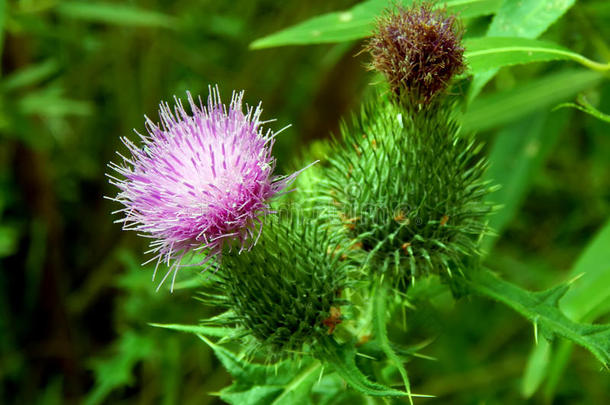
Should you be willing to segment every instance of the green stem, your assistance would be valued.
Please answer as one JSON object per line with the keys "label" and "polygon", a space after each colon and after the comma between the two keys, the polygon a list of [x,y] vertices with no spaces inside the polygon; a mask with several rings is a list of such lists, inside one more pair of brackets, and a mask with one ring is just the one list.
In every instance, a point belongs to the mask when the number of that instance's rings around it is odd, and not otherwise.
{"label": "green stem", "polygon": [[597,71],[603,73],[610,71],[610,63],[599,63],[581,55],[572,55],[573,60],[592,70]]}

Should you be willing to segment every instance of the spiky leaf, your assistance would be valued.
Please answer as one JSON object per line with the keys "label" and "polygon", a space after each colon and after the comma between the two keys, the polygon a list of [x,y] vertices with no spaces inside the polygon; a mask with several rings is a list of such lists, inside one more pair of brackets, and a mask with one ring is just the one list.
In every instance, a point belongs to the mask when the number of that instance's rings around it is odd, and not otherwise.
{"label": "spiky leaf", "polygon": [[200,335],[201,339],[209,345],[226,369],[234,378],[233,384],[222,390],[220,394],[222,399],[232,404],[261,405],[273,404],[278,405],[301,404],[310,404],[311,400],[309,394],[318,377],[318,372],[321,366],[320,362],[309,358],[296,362],[288,360],[272,365],[266,365],[251,363],[239,357],[227,349],[214,343]]}
{"label": "spiky leaf", "polygon": [[[610,282],[610,253],[608,249],[610,242],[610,221],[607,221],[600,231],[588,244],[570,272],[570,277],[579,277],[572,287],[560,301],[560,308],[569,318],[575,321],[593,321],[598,317],[609,312],[608,304],[610,297],[610,292],[607,287]],[[550,378],[547,388],[547,395],[551,396],[558,381],[569,360],[573,345],[569,342],[562,342],[556,350],[539,345],[534,348],[530,357],[528,365],[531,369],[538,359],[543,357],[545,352],[548,357],[552,357],[553,361],[537,380],[533,381],[527,374],[523,380],[529,382],[527,393],[531,395],[535,392],[545,376]]]}
{"label": "spiky leaf", "polygon": [[386,285],[378,285],[373,294],[373,315],[372,319],[373,325],[373,332],[375,337],[378,342],[381,349],[387,357],[390,362],[396,367],[401,375],[410,403],[413,404],[409,379],[405,368],[403,362],[394,350],[387,335],[387,325],[388,321],[387,312],[387,305],[388,293]]}
{"label": "spiky leaf", "polygon": [[569,284],[563,284],[541,292],[530,292],[501,279],[488,270],[482,269],[480,271],[472,272],[469,278],[462,281],[467,287],[480,294],[497,300],[509,306],[534,323],[535,328],[540,331],[548,339],[558,336],[562,337],[582,346],[591,352],[606,367],[610,367],[610,324],[596,325],[580,323],[571,320],[565,316],[558,306],[559,300],[565,295],[569,288]]}
{"label": "spiky leaf", "polygon": [[330,338],[323,341],[324,347],[320,355],[325,362],[333,367],[333,368],[352,388],[365,395],[378,396],[408,396],[406,392],[393,389],[372,381],[359,370],[355,362],[356,350],[353,344],[347,343],[340,345]]}

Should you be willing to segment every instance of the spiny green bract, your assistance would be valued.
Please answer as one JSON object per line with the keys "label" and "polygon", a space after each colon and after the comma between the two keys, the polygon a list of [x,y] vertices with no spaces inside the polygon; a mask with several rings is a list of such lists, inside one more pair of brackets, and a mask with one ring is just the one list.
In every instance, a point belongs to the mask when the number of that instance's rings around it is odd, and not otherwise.
{"label": "spiny green bract", "polygon": [[319,339],[332,333],[340,320],[340,306],[347,303],[339,297],[348,284],[348,273],[351,268],[350,262],[318,220],[291,209],[292,219],[272,217],[267,220],[257,245],[248,252],[228,251],[223,257],[222,267],[218,272],[222,304],[230,309],[232,314],[231,321],[243,330],[243,335],[253,337],[250,347],[252,353],[261,350],[272,358],[279,358],[305,350]]}
{"label": "spiny green bract", "polygon": [[491,208],[482,202],[482,198],[490,189],[481,178],[487,163],[478,156],[479,149],[474,142],[458,136],[459,127],[452,115],[452,106],[421,111],[411,116],[386,99],[381,97],[366,106],[350,127],[342,125],[343,138],[336,148],[338,152],[331,158],[327,178],[324,182],[329,196],[336,207],[344,228],[366,254],[366,263],[375,263],[370,267],[382,272],[393,268],[396,283],[407,283],[416,277],[431,273],[449,275],[455,270],[461,271],[466,257],[478,255],[477,240],[486,230],[484,218]]}

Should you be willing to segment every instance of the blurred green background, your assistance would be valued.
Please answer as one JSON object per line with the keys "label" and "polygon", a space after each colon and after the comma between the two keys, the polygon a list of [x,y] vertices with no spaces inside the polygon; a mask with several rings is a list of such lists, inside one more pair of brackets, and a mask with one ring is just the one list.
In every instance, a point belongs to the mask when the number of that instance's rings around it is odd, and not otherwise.
{"label": "blurred green background", "polygon": [[[111,214],[119,205],[102,197],[117,194],[105,177],[108,161],[117,160],[115,150],[124,151],[118,136],[134,137],[133,128],[143,131],[143,113],[156,120],[158,102],[190,92],[207,96],[207,86],[218,84],[226,101],[233,89],[246,89],[245,98],[251,105],[263,101],[264,119],[278,119],[268,125],[275,130],[293,125],[278,136],[275,151],[280,173],[290,169],[308,146],[338,131],[339,119],[357,108],[375,78],[365,69],[366,55],[358,55],[362,42],[249,51],[248,45],[257,38],[321,13],[352,6],[356,1],[285,2],[270,0],[203,1],[185,0],[143,0],[108,3],[42,0],[0,1],[0,47],[2,54],[0,101],[0,404],[58,403],[221,403],[213,394],[231,381],[207,347],[195,337],[149,327],[149,322],[194,324],[214,311],[195,302],[193,290],[156,291],[149,268],[142,268],[146,240],[122,231]],[[581,250],[610,216],[610,125],[570,108],[552,112],[552,107],[583,92],[601,111],[610,112],[610,86],[607,78],[586,76],[579,88],[571,78],[577,75],[558,62],[502,70],[472,107],[464,125],[509,162],[495,174],[519,170],[527,180],[500,191],[514,197],[498,221],[502,235],[488,257],[488,265],[519,284],[538,290],[564,279]],[[410,341],[436,338],[423,352],[439,361],[417,359],[408,365],[414,392],[437,395],[420,403],[507,404],[526,401],[520,395],[521,380],[533,340],[531,326],[505,308],[474,298],[454,302],[444,293],[430,300],[425,295],[410,315]],[[610,59],[604,40],[610,38],[610,7],[602,1],[581,1],[545,35],[578,51]],[[589,354],[578,348],[556,389],[555,403],[609,403],[610,381]],[[491,18],[484,16],[468,23],[470,34],[482,33]],[[529,399],[532,404],[545,402],[544,394]],[[559,85],[574,85],[558,95]],[[523,167],[522,152],[531,157]],[[524,136],[532,142],[514,142]]]}

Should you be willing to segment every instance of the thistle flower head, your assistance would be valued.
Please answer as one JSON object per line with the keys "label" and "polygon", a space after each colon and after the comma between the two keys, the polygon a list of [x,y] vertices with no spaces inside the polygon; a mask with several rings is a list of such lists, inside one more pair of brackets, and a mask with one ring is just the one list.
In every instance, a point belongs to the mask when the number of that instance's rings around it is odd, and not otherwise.
{"label": "thistle flower head", "polygon": [[394,93],[401,98],[406,97],[409,102],[415,105],[427,104],[438,94],[445,90],[453,76],[464,71],[463,48],[461,44],[462,30],[455,16],[446,14],[443,10],[434,9],[430,3],[416,3],[408,8],[398,5],[378,20],[376,30],[365,48],[372,54],[372,66],[384,75]]}
{"label": "thistle flower head", "polygon": [[341,321],[340,307],[348,302],[340,298],[341,292],[351,286],[348,277],[354,266],[347,256],[347,248],[338,246],[336,236],[325,230],[325,223],[317,217],[295,213],[290,219],[274,216],[268,218],[258,244],[249,253],[240,255],[230,251],[223,256],[223,271],[217,274],[218,282],[214,285],[222,292],[214,296],[221,301],[215,303],[228,308],[232,314],[228,319],[241,330],[244,335],[250,338],[251,353],[262,353],[274,358],[287,357],[314,345],[317,341],[334,333],[335,328]]}
{"label": "thistle flower head", "polygon": [[344,125],[342,129],[344,147],[331,161],[326,180],[327,194],[333,201],[341,227],[354,239],[359,241],[372,271],[388,273],[397,285],[406,286],[413,283],[416,278],[430,274],[438,274],[444,277],[462,273],[480,256],[479,238],[488,231],[485,218],[492,208],[483,199],[492,189],[483,176],[488,163],[480,154],[480,147],[473,141],[459,134],[459,127],[453,116],[453,109],[445,108],[422,112],[420,119],[412,115],[403,114],[403,109],[389,100],[380,98],[363,107],[361,114],[355,118],[351,127]]}
{"label": "thistle flower head", "polygon": [[248,249],[254,244],[262,225],[261,217],[270,212],[268,200],[285,188],[299,172],[286,177],[273,176],[275,160],[271,154],[275,133],[262,130],[261,107],[242,109],[243,92],[234,93],[228,109],[221,101],[218,89],[211,89],[206,106],[200,99],[196,101],[187,93],[192,114],[187,113],[181,101],[175,98],[174,110],[166,103],[161,103],[159,115],[161,123],[156,124],[146,117],[147,135],[138,134],[143,144],[139,146],[126,138],[121,139],[130,152],[130,157],[122,157],[122,164],[109,164],[123,179],[108,176],[120,190],[115,200],[123,204],[124,218],[117,221],[123,223],[123,229],[137,231],[153,239],[150,245],[158,264],[165,261],[171,267],[161,284],[173,270],[175,275],[185,254],[200,250],[205,252],[203,263],[208,262],[221,251],[225,243],[238,244],[241,249]]}

